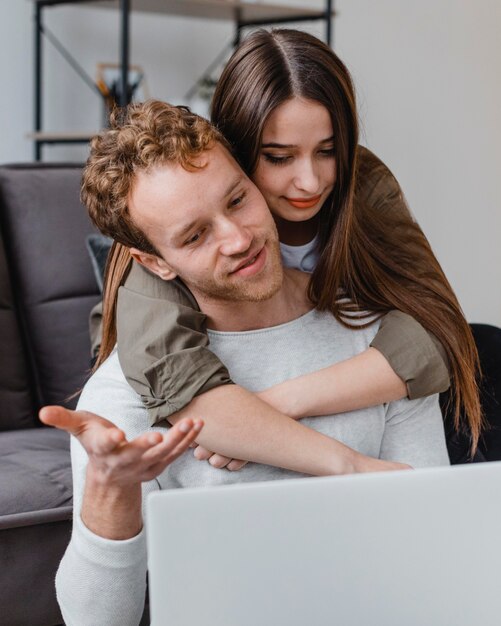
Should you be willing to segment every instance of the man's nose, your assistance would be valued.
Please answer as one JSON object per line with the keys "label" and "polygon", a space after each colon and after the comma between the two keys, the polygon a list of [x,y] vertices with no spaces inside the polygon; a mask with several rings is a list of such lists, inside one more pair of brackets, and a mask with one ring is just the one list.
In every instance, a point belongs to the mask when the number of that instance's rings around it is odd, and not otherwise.
{"label": "man's nose", "polygon": [[313,160],[309,159],[304,159],[297,162],[297,167],[294,178],[294,184],[298,191],[314,194],[319,191],[319,177],[316,166]]}
{"label": "man's nose", "polygon": [[219,251],[226,256],[231,256],[245,252],[250,248],[253,238],[250,230],[246,227],[233,220],[229,219],[226,222],[220,226],[221,230],[220,235],[222,240]]}

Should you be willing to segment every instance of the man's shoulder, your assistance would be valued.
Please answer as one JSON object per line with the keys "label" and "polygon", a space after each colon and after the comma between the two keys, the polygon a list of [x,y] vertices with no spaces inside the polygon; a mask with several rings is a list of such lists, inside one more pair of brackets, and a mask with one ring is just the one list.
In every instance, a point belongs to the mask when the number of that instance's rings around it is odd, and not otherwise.
{"label": "man's shoulder", "polygon": [[128,383],[121,368],[116,348],[102,365],[96,370],[85,384],[80,397],[77,409],[91,411],[116,423],[119,418],[138,414],[138,412],[145,411],[140,397]]}
{"label": "man's shoulder", "polygon": [[362,317],[358,316],[351,316],[343,318],[343,323],[336,318],[330,311],[321,311],[317,309],[313,309],[310,316],[305,316],[304,320],[308,325],[328,328],[333,332],[352,337],[355,335],[366,338],[370,337],[370,341],[378,331],[380,324],[380,319],[375,315],[362,313]]}
{"label": "man's shoulder", "polygon": [[113,382],[120,383],[126,380],[120,365],[117,348],[115,347],[108,357],[90,377],[85,386],[92,385],[102,384],[106,382]]}
{"label": "man's shoulder", "polygon": [[432,395],[410,400],[411,399],[405,398],[391,402],[387,404],[385,420],[388,425],[393,426],[397,425],[405,421],[416,420],[426,424],[427,419],[432,419],[438,416],[441,421],[442,415],[439,403],[439,394],[432,394]]}

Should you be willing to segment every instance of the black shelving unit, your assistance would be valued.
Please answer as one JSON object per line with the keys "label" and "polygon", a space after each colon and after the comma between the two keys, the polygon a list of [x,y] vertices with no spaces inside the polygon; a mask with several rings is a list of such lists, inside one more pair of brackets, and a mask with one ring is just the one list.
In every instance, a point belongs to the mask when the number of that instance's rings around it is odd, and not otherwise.
{"label": "black shelving unit", "polygon": [[[45,132],[42,127],[43,99],[43,51],[44,35],[47,35],[44,25],[44,13],[48,8],[64,5],[83,5],[119,9],[119,30],[120,34],[119,61],[120,74],[119,105],[124,106],[129,103],[128,73],[130,50],[130,15],[132,10],[211,19],[223,19],[232,20],[235,25],[234,46],[240,42],[243,29],[251,27],[296,23],[321,20],[325,22],[325,41],[332,46],[332,18],[334,14],[333,0],[325,0],[324,10],[317,9],[290,7],[269,3],[256,3],[237,0],[39,0],[34,0],[34,131],[31,136],[34,143],[34,159],[39,162],[42,158],[43,145],[88,143],[90,137],[84,133],[67,133]],[[90,81],[72,58],[61,48],[61,53],[66,55],[68,60],[87,82]],[[91,84],[98,94],[100,93],[96,85]]]}

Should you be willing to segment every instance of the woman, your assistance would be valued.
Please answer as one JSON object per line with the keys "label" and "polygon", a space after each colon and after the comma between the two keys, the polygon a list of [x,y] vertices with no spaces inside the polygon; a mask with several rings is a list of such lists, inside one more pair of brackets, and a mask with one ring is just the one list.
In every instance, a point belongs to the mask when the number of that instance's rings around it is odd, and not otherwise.
{"label": "woman", "polygon": [[[219,80],[212,107],[212,119],[229,141],[237,159],[262,192],[274,214],[284,254],[293,256],[292,265],[311,271],[310,298],[319,309],[330,310],[343,324],[357,326],[367,320],[367,310],[385,317],[370,350],[327,371],[262,392],[264,400],[294,417],[315,414],[311,406],[295,406],[301,386],[325,388],[325,381],[343,380],[342,391],[323,398],[325,412],[347,411],[408,396],[414,398],[444,390],[450,370],[456,428],[463,408],[474,450],[477,444],[482,421],[476,383],[478,360],[472,336],[455,297],[421,230],[410,216],[395,178],[375,156],[359,147],[354,92],[349,73],[337,56],[319,40],[301,31],[279,30],[254,32],[235,52]],[[206,347],[202,316],[194,312],[190,324],[193,332],[186,332],[186,307],[198,307],[185,295],[134,266],[124,283],[116,313],[120,362],[129,381],[142,396],[150,411],[152,422],[163,419],[187,404],[194,396],[230,381],[226,371]],[[115,319],[116,292],[131,266],[127,250],[115,246],[109,265],[105,303],[104,337],[98,364],[106,358],[116,342]],[[166,320],[166,312],[174,319],[168,329],[144,324],[146,319]],[[186,366],[186,350],[197,350],[198,372]],[[188,372],[172,383],[172,371]],[[179,333],[180,306],[183,319],[183,331]],[[298,132],[308,120],[308,132]],[[229,460],[215,460],[220,465]]]}

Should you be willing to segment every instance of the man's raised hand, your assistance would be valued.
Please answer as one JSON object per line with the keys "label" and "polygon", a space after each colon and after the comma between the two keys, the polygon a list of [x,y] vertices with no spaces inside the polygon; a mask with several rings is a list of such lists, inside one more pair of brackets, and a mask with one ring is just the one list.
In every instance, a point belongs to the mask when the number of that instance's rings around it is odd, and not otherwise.
{"label": "man's raised hand", "polygon": [[89,456],[89,463],[92,467],[94,479],[104,484],[122,486],[153,480],[171,463],[176,459],[193,443],[203,426],[202,420],[183,419],[164,434],[157,431],[144,433],[131,441],[127,441],[124,433],[111,422],[95,414],[85,411],[73,411],[57,406],[49,406],[41,409],[39,416],[43,423],[64,430],[77,438]]}

